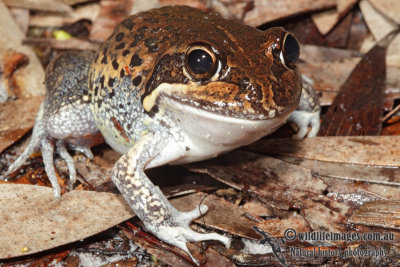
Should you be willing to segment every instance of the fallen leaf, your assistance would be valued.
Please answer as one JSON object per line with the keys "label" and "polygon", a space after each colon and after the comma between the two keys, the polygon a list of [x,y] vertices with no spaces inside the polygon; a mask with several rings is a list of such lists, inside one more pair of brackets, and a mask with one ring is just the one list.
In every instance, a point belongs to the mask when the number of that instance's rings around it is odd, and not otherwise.
{"label": "fallen leaf", "polygon": [[[131,210],[122,197],[113,194],[85,191],[74,191],[64,194],[59,201],[55,201],[51,188],[38,186],[14,184],[0,184],[0,217],[2,221],[0,231],[0,258],[7,258],[27,255],[80,240],[105,230],[134,216]],[[26,251],[22,250],[27,247]]]}
{"label": "fallen leaf", "polygon": [[89,3],[91,4],[86,4],[82,6],[79,6],[72,11],[69,16],[65,16],[61,14],[44,12],[32,14],[30,18],[30,26],[43,27],[60,27],[65,25],[74,23],[82,19],[87,19],[93,22],[99,17],[100,7],[99,3]]}
{"label": "fallen leaf", "polygon": [[394,21],[398,24],[400,24],[400,16],[399,18],[400,10],[400,2],[396,0],[369,0],[372,5],[378,10]]}
{"label": "fallen leaf", "polygon": [[104,42],[111,34],[118,23],[131,14],[132,7],[135,2],[132,0],[104,0],[100,2],[100,10],[99,15],[95,21],[93,22],[93,26],[90,33],[89,40],[97,42]]}
{"label": "fallen leaf", "polygon": [[360,182],[364,182],[391,185],[400,186],[400,170],[397,168],[391,168],[379,167],[364,165],[360,165],[341,163],[330,162],[322,161],[283,156],[277,157],[286,162],[300,166],[311,170],[316,176]]}
{"label": "fallen leaf", "polygon": [[364,19],[375,39],[375,40],[379,41],[396,28],[398,26],[394,22],[386,17],[373,6],[370,1],[366,0],[362,0],[359,4]]}
{"label": "fallen leaf", "polygon": [[82,40],[77,38],[73,38],[66,40],[58,40],[51,38],[25,38],[23,41],[24,44],[41,47],[48,47],[61,50],[88,50],[95,51],[99,48],[100,44],[88,41]]}
{"label": "fallen leaf", "polygon": [[5,149],[18,140],[33,127],[37,112],[44,97],[40,96],[28,99],[22,99],[14,101],[10,101],[6,103],[0,104],[0,153]]}
{"label": "fallen leaf", "polygon": [[354,214],[350,217],[349,222],[351,223],[364,225],[376,227],[380,227],[400,230],[400,201],[372,201],[366,203],[352,213]]}
{"label": "fallen leaf", "polygon": [[29,64],[14,73],[14,79],[18,88],[20,88],[19,92],[14,92],[18,98],[27,98],[33,96],[44,95],[45,89],[43,82],[44,80],[44,70],[36,55],[30,47],[25,45],[21,45],[24,35],[4,4],[0,1],[0,25],[7,25],[7,27],[0,27],[0,53],[4,53],[8,48],[26,55],[29,59]]}
{"label": "fallen leaf", "polygon": [[[295,1],[289,0],[282,0],[278,1],[272,0],[267,0],[265,1],[254,1],[254,7],[248,11],[243,14],[234,14],[238,18],[243,18],[244,23],[253,26],[258,26],[268,22],[287,17],[297,14],[310,12],[316,10],[324,9],[336,6],[336,0],[299,0]],[[233,5],[230,2],[229,5]]]}
{"label": "fallen leaf", "polygon": [[9,9],[10,12],[14,18],[19,27],[24,34],[27,34],[30,24],[30,14],[28,9],[14,7]]}
{"label": "fallen leaf", "polygon": [[380,134],[382,127],[381,121],[383,113],[383,105],[386,74],[386,69],[385,58],[387,46],[396,34],[391,34],[381,41],[365,55],[357,65],[341,88],[338,94],[326,113],[323,117],[320,130],[318,136],[347,136],[370,135]]}
{"label": "fallen leaf", "polygon": [[[249,153],[237,152],[233,152],[223,157],[220,162],[224,162],[222,166],[217,163],[211,164],[210,162],[197,164],[191,170],[208,174],[218,180],[238,189],[251,193],[263,198],[265,202],[274,207],[282,210],[299,209],[304,216],[305,223],[301,224],[298,221],[296,225],[300,228],[304,230],[309,227],[313,230],[323,229],[331,231],[344,231],[347,229],[343,225],[350,210],[348,205],[331,199],[323,194],[327,186],[322,180],[311,175],[311,171],[270,157],[266,157]],[[275,224],[275,228],[279,228],[280,231],[284,230],[279,222],[279,227]],[[277,234],[281,232],[273,232]]]}
{"label": "fallen leaf", "polygon": [[311,16],[313,21],[317,27],[321,34],[325,35],[333,29],[334,27],[346,14],[358,1],[359,0],[338,0],[337,3],[337,8],[335,9],[325,11],[318,13],[316,13]]}
{"label": "fallen leaf", "polygon": [[247,147],[250,151],[254,151],[265,154],[272,153],[276,155],[282,155],[324,161],[341,163],[356,164],[392,167],[400,167],[400,136],[371,136],[357,137],[321,137],[309,138],[299,141],[288,139],[263,139]]}
{"label": "fallen leaf", "polygon": [[34,0],[36,1],[28,0],[2,0],[3,3],[8,6],[16,7],[34,10],[39,10],[55,12],[64,13],[68,13],[72,11],[72,8],[66,4],[61,0]]}

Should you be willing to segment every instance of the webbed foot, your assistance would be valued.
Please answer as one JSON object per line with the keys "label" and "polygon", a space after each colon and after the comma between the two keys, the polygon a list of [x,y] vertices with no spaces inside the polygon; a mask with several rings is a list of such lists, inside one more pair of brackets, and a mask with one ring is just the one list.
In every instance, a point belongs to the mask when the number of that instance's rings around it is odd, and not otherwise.
{"label": "webbed foot", "polygon": [[[295,123],[298,128],[298,132],[291,137],[296,140],[300,140],[302,139],[307,135],[308,139],[316,136],[317,135],[320,128],[320,112],[319,110],[314,112],[309,111],[305,111],[295,110],[291,115],[289,119],[289,121],[291,121]],[[310,125],[311,129],[308,133],[308,128]]]}
{"label": "webbed foot", "polygon": [[[7,169],[0,178],[0,180],[6,180],[7,176],[17,170],[24,164],[31,154],[39,149],[42,153],[45,170],[53,189],[54,197],[59,200],[61,192],[54,165],[54,151],[56,148],[56,153],[60,155],[66,162],[69,173],[70,186],[72,187],[76,180],[76,171],[73,160],[66,148],[66,142],[63,140],[57,140],[49,136],[43,122],[43,104],[42,104],[38,113],[33,130],[30,142],[23,152]],[[89,148],[85,147],[75,146],[74,150],[84,151],[85,155],[93,156],[91,153]]]}
{"label": "webbed foot", "polygon": [[187,212],[182,212],[177,210],[173,207],[172,216],[170,219],[163,222],[158,225],[146,225],[146,228],[150,231],[156,234],[158,238],[170,244],[179,248],[187,253],[196,264],[200,263],[193,257],[186,245],[187,242],[197,242],[209,240],[214,240],[219,241],[229,248],[231,242],[229,238],[225,236],[215,233],[199,233],[191,229],[190,226],[191,221],[201,216],[207,212],[208,208],[206,205],[200,205],[191,211]]}

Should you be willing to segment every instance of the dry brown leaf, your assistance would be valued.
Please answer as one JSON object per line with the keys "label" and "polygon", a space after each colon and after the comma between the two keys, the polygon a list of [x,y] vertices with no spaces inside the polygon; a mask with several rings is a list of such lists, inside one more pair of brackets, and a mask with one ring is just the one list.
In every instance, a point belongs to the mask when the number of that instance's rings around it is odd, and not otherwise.
{"label": "dry brown leaf", "polygon": [[[322,194],[327,186],[321,179],[312,176],[310,170],[286,163],[280,160],[268,157],[238,151],[229,154],[219,159],[224,164],[213,163],[209,162],[196,164],[191,170],[207,174],[218,180],[238,189],[246,190],[263,198],[266,203],[271,206],[286,211],[292,208],[296,208],[302,211],[305,220],[304,224],[296,223],[303,229],[310,227],[314,230],[344,231],[348,230],[344,225],[351,207],[346,203],[332,199]],[[274,224],[276,229],[284,230]]]}
{"label": "dry brown leaf", "polygon": [[397,0],[369,0],[372,5],[378,10],[385,15],[390,18],[398,24],[400,24],[400,15],[399,17],[400,11],[400,2]]}
{"label": "dry brown leaf", "polygon": [[30,22],[30,14],[28,9],[20,8],[11,8],[9,9],[14,18],[16,22],[19,26],[22,32],[26,35],[26,34],[28,31],[29,26]]}
{"label": "dry brown leaf", "polygon": [[255,239],[260,239],[259,235],[254,230],[252,226],[258,224],[262,219],[256,216],[246,215],[246,213],[238,207],[223,199],[212,195],[207,195],[204,193],[197,193],[180,198],[172,199],[171,203],[180,210],[185,211],[189,211],[193,209],[201,203],[207,205],[209,209],[205,216],[195,220],[195,222],[217,229],[231,233],[243,237]]}
{"label": "dry brown leaf", "polygon": [[400,186],[400,170],[396,168],[386,168],[370,166],[359,165],[340,163],[336,163],[316,160],[302,159],[293,157],[281,156],[278,158],[286,162],[294,164],[309,169],[319,177],[323,177],[347,180],[361,182],[377,183],[378,184],[395,185]]}
{"label": "dry brown leaf", "polygon": [[33,127],[34,121],[38,110],[43,99],[44,98],[40,96],[28,99],[22,99],[5,103],[0,105],[0,153],[5,149],[18,140]]}
{"label": "dry brown leaf", "polygon": [[322,137],[308,138],[300,141],[296,141],[291,139],[265,139],[255,143],[247,147],[250,151],[255,151],[267,154],[269,153],[323,161],[379,166],[396,167],[400,167],[400,136],[368,136],[354,137]]}
{"label": "dry brown leaf", "polygon": [[44,70],[40,62],[32,49],[28,46],[22,45],[22,41],[25,36],[22,32],[5,5],[0,0],[0,25],[4,25],[0,29],[0,55],[4,55],[7,51],[9,49],[25,54],[29,59],[28,65],[20,69],[14,73],[14,77],[17,87],[22,91],[14,92],[18,98],[26,98],[45,94],[45,88],[43,83],[44,79]]}
{"label": "dry brown leaf", "polygon": [[[300,57],[302,61],[299,64],[300,72],[313,79],[314,83],[314,88],[321,92],[320,102],[323,106],[331,104],[339,89],[346,80],[348,76],[360,60],[362,55],[360,52],[348,50],[309,45],[303,45],[301,48],[301,52]],[[386,64],[393,64],[386,67],[386,99],[395,99],[400,98],[400,75],[398,75],[400,68],[400,60],[398,64],[395,61],[397,57],[396,52],[388,50]],[[392,42],[388,49],[399,49],[400,45],[400,38],[396,37]]]}
{"label": "dry brown leaf", "polygon": [[326,35],[337,23],[339,18],[338,17],[338,13],[336,9],[331,9],[333,10],[330,10],[314,14],[311,17],[318,30],[322,35]]}
{"label": "dry brown leaf", "polygon": [[131,0],[104,0],[100,2],[100,10],[99,15],[95,21],[94,21],[92,29],[90,33],[90,40],[98,42],[102,42],[108,38],[114,30],[115,26],[130,14],[135,1]]}
{"label": "dry brown leaf", "polygon": [[51,188],[30,185],[8,184],[0,184],[0,217],[1,221],[0,236],[0,258],[23,256],[80,240],[105,230],[135,215],[122,197],[114,194],[85,191],[74,191],[64,194],[59,201],[55,201]]}
{"label": "dry brown leaf", "polygon": [[[274,0],[265,0],[263,1],[254,1],[254,7],[249,11],[244,14],[243,21],[247,24],[253,26],[258,26],[265,23],[275,20],[280,19],[294,15],[309,12],[316,10],[330,8],[336,5],[336,0],[299,0],[295,1],[291,0],[282,0],[278,1]],[[235,14],[236,18],[241,18],[243,14]]]}
{"label": "dry brown leaf", "polygon": [[333,28],[344,16],[352,7],[359,0],[338,0],[336,9],[329,10],[322,12],[314,14],[311,17],[314,23],[322,35],[325,35],[333,29]]}
{"label": "dry brown leaf", "polygon": [[48,47],[61,50],[90,50],[95,51],[99,48],[100,44],[75,38],[71,38],[66,40],[59,40],[52,38],[25,38],[23,42],[24,42],[24,44],[32,45],[42,47]]}
{"label": "dry brown leaf", "polygon": [[360,209],[355,210],[349,221],[351,223],[364,225],[378,227],[388,228],[400,230],[400,201],[391,201],[379,200],[377,201],[368,202],[359,208]]}
{"label": "dry brown leaf", "polygon": [[100,7],[99,3],[90,3],[76,8],[67,16],[60,14],[55,14],[44,12],[31,15],[30,20],[30,25],[40,27],[60,27],[67,24],[71,24],[79,20],[83,19],[87,19],[93,22],[97,19],[100,11]]}
{"label": "dry brown leaf", "polygon": [[8,6],[16,7],[35,10],[39,10],[55,12],[62,13],[67,13],[72,11],[71,7],[61,0],[2,0],[3,3]]}
{"label": "dry brown leaf", "polygon": [[364,19],[369,29],[373,35],[376,41],[380,40],[396,28],[398,26],[394,22],[386,17],[380,12],[375,9],[368,0],[362,0],[359,4]]}

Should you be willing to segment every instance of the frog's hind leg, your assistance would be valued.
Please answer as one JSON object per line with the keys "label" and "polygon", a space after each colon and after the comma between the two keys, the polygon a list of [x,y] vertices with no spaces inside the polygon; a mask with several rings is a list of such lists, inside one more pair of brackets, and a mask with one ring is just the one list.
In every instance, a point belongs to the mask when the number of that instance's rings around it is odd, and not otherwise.
{"label": "frog's hind leg", "polygon": [[76,170],[75,168],[73,159],[69,153],[68,153],[65,142],[62,140],[57,140],[56,144],[57,152],[63,159],[66,163],[68,168],[69,174],[69,178],[70,188],[71,190],[76,181]]}
{"label": "frog's hind leg", "polygon": [[33,130],[32,131],[32,136],[30,141],[28,145],[20,156],[11,164],[7,170],[2,176],[2,180],[7,176],[12,173],[14,172],[22,166],[30,156],[33,153],[38,150],[39,147],[42,140],[46,138],[47,134],[44,124],[43,113],[44,115],[44,103],[42,103],[39,110],[38,114],[37,114]]}

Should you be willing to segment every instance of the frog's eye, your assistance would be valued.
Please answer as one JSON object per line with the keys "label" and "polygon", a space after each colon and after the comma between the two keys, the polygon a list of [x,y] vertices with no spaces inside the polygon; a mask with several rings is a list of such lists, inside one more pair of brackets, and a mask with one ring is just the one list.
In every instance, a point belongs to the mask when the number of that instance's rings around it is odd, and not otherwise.
{"label": "frog's eye", "polygon": [[290,69],[293,69],[299,58],[300,52],[300,48],[299,44],[297,40],[292,34],[288,33],[287,33],[283,41],[282,50],[280,56],[281,60],[286,67]]}
{"label": "frog's eye", "polygon": [[212,78],[216,73],[218,69],[218,59],[216,54],[211,47],[205,44],[198,43],[190,46],[189,47],[186,53],[185,62],[185,67],[188,72],[194,79],[199,80],[206,80]]}

